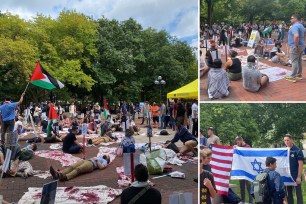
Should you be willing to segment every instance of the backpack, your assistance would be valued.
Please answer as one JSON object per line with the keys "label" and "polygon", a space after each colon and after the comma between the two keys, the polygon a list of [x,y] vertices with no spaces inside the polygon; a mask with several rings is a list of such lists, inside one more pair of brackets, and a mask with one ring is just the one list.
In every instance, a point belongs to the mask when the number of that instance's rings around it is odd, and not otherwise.
{"label": "backpack", "polygon": [[253,182],[254,195],[255,203],[269,203],[271,198],[270,192],[269,189],[269,177],[268,172],[262,172],[256,176]]}
{"label": "backpack", "polygon": [[168,130],[161,130],[160,133],[160,135],[168,135],[170,134],[166,131]]}

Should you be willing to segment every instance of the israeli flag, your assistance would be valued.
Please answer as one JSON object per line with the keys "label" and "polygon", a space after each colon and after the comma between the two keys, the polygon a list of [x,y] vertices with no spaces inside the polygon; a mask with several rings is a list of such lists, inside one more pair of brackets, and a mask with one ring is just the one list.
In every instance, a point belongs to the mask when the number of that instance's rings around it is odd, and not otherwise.
{"label": "israeli flag", "polygon": [[231,175],[231,179],[237,180],[244,179],[253,182],[256,176],[263,171],[266,167],[265,165],[266,157],[273,157],[277,160],[276,163],[277,167],[276,170],[281,176],[283,181],[286,186],[296,186],[295,182],[292,178],[290,173],[289,158],[290,153],[289,149],[285,148],[249,148],[237,147],[234,149],[233,160]]}

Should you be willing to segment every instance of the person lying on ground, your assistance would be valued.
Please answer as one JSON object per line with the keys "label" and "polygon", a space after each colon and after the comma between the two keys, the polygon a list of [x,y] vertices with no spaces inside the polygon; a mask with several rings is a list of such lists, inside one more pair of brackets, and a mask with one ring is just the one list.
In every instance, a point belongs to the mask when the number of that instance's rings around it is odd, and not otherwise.
{"label": "person lying on ground", "polygon": [[73,126],[70,134],[69,132],[63,140],[63,149],[62,147],[63,152],[73,154],[80,153],[82,149],[81,145],[77,143],[76,135],[78,131],[78,128],[74,126]]}
{"label": "person lying on ground", "polygon": [[221,68],[222,66],[222,62],[220,59],[216,59],[214,62],[214,64],[213,68],[210,69],[208,75],[208,97],[211,99],[217,99],[225,97],[229,95],[229,91],[230,81],[228,76],[225,70]]}
{"label": "person lying on ground", "polygon": [[272,56],[271,61],[274,63],[281,64],[285,66],[292,66],[289,62],[289,60],[286,55],[281,49],[282,45],[280,41],[276,41],[274,46],[271,51],[271,58]]}
{"label": "person lying on ground", "polygon": [[236,58],[238,54],[235,50],[230,50],[229,53],[229,57],[230,57],[227,62],[226,62],[224,67],[225,71],[227,71],[228,76],[231,81],[236,81],[241,79],[242,78],[242,74],[241,63],[240,59]]}
{"label": "person lying on ground", "polygon": [[52,176],[55,180],[59,179],[61,181],[65,181],[70,180],[78,176],[78,175],[92,172],[97,169],[102,170],[106,168],[109,164],[110,163],[110,159],[109,155],[102,155],[104,156],[93,157],[87,160],[81,160],[76,163],[61,170],[56,171],[51,165],[50,168],[50,172]]}
{"label": "person lying on ground", "polygon": [[[162,203],[162,199],[161,194],[157,189],[150,187],[148,181],[149,175],[147,167],[142,164],[139,164],[135,166],[134,174],[135,178],[136,181],[131,184],[131,186],[123,190],[123,191],[120,198],[121,200],[121,204],[130,204],[128,203],[141,204],[145,203],[148,204],[160,204]],[[139,196],[140,194],[141,192],[141,196]]]}
{"label": "person lying on ground", "polygon": [[[182,154],[187,154],[185,153],[192,152],[194,157],[195,156],[197,155],[197,150],[195,149],[197,146],[198,142],[197,140],[181,123],[177,122],[176,125],[176,133],[174,137],[171,141],[173,144],[180,140],[183,144],[183,146],[179,148],[179,152]],[[166,147],[171,143],[167,144],[164,146]]]}
{"label": "person lying on ground", "polygon": [[256,60],[255,56],[251,55],[247,57],[247,66],[242,69],[243,86],[247,91],[254,92],[258,92],[259,90],[267,85],[269,81],[269,79],[267,75],[261,73],[258,68],[255,62]]}
{"label": "person lying on ground", "polygon": [[[108,133],[103,136],[99,136],[95,138],[91,139],[90,139],[88,140],[88,144],[100,145],[102,143],[114,142],[117,141],[118,138],[113,136],[111,131],[108,132]],[[90,141],[91,140],[91,143]]]}

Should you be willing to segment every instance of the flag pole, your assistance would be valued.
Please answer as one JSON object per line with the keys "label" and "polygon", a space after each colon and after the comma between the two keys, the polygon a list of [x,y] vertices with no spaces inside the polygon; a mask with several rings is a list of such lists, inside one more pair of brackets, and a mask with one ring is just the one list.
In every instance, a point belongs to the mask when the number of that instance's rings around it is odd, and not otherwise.
{"label": "flag pole", "polygon": [[27,84],[27,85],[23,93],[25,93],[30,83],[30,80]]}

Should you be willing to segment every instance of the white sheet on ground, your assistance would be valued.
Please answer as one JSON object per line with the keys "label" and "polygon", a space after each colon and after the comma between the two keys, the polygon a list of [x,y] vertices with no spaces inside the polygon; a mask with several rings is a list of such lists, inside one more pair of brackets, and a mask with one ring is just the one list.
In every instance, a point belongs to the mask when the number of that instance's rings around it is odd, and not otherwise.
{"label": "white sheet on ground", "polygon": [[269,77],[269,81],[271,82],[283,79],[286,75],[287,76],[291,75],[291,71],[287,70],[283,68],[277,67],[272,67],[270,68],[265,69],[261,70],[260,69],[261,73],[265,74]]}
{"label": "white sheet on ground", "polygon": [[[71,204],[80,203],[93,203],[106,204],[114,200],[118,196],[122,193],[122,189],[115,189],[102,185],[97,186],[83,187],[57,187],[56,198],[55,203]],[[36,188],[30,187],[26,193],[22,197],[17,204],[39,204],[41,198],[42,188]]]}

